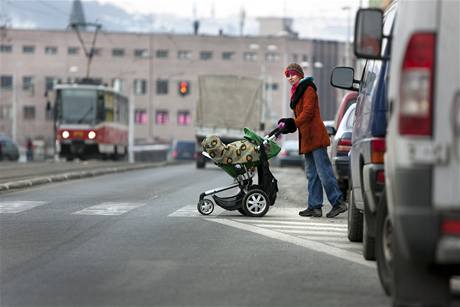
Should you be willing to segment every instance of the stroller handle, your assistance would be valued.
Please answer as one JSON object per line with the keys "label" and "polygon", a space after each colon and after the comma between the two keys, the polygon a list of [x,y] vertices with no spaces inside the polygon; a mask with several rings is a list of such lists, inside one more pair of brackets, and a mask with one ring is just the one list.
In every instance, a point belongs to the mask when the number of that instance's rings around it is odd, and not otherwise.
{"label": "stroller handle", "polygon": [[267,144],[270,141],[276,138],[280,135],[282,130],[285,126],[285,123],[282,122],[278,124],[278,126],[267,135],[264,137],[264,141],[263,144]]}
{"label": "stroller handle", "polygon": [[282,122],[280,123],[279,123],[277,127],[268,134],[268,137],[270,137],[274,135],[276,136],[280,134],[282,130],[285,126],[285,124],[286,123]]}

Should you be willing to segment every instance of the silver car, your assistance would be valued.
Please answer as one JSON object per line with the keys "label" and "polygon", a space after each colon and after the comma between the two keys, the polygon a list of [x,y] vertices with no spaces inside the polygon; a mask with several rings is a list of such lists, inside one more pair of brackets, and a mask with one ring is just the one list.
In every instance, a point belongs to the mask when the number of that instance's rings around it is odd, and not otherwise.
{"label": "silver car", "polygon": [[0,161],[4,160],[17,161],[19,158],[19,150],[17,145],[12,139],[5,135],[0,135]]}

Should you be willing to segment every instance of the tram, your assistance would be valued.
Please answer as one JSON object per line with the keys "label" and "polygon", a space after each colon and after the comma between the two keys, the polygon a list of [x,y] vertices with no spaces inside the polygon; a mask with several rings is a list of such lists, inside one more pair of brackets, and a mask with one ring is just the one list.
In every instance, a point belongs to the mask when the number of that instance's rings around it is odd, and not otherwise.
{"label": "tram", "polygon": [[115,160],[127,154],[128,150],[128,131],[129,109],[127,98],[109,87],[88,82],[86,83],[58,84],[54,87],[55,93],[55,117],[56,145],[59,156],[70,161],[76,158],[84,160],[90,158],[98,158],[105,159],[110,158]]}

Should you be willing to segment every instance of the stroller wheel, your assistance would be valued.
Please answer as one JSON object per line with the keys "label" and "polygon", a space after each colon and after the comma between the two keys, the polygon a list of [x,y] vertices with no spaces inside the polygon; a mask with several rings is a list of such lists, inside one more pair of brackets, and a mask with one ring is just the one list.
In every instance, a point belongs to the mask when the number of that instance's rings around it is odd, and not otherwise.
{"label": "stroller wheel", "polygon": [[268,212],[269,208],[269,199],[267,195],[263,190],[259,189],[250,189],[243,199],[242,209],[245,213],[245,215],[253,217],[262,217]]}
{"label": "stroller wheel", "polygon": [[212,213],[214,209],[214,204],[211,200],[207,199],[204,199],[198,202],[200,203],[197,204],[197,208],[199,212],[203,215],[208,215]]}

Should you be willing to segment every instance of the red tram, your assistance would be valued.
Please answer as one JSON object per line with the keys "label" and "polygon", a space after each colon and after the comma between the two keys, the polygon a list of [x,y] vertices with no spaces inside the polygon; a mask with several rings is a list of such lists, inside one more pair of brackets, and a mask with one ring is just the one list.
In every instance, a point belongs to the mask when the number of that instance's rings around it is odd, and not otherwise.
{"label": "red tram", "polygon": [[56,145],[59,156],[71,161],[75,158],[83,159],[92,158],[109,158],[116,159],[127,154],[128,150],[128,128],[129,112],[128,99],[105,85],[85,84],[74,83],[76,84],[60,84],[55,86],[56,126]]}

